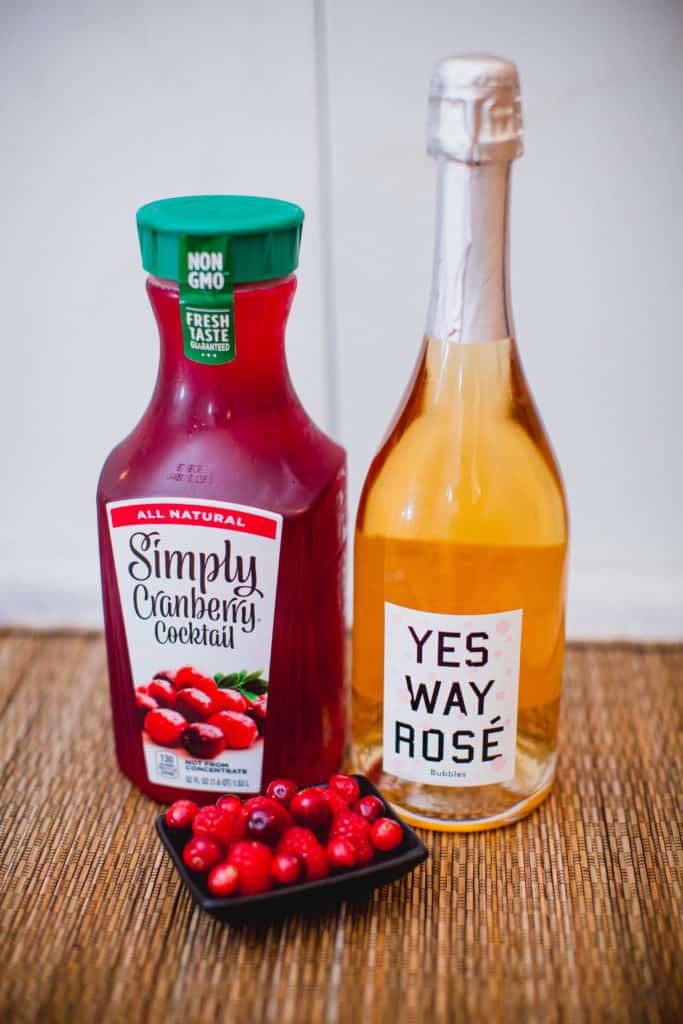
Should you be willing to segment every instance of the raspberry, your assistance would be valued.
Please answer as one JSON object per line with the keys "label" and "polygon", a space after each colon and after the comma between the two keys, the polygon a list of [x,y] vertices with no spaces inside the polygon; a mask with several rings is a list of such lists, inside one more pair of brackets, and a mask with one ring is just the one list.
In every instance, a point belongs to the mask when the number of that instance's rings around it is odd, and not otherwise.
{"label": "raspberry", "polygon": [[329,875],[329,864],[326,852],[323,846],[319,845],[310,849],[303,858],[305,866],[305,876],[307,881],[319,880],[325,878]]}
{"label": "raspberry", "polygon": [[321,788],[318,790],[322,793],[329,804],[334,815],[341,811],[347,811],[349,807],[345,799],[338,793],[333,790]]}
{"label": "raspberry", "polygon": [[175,710],[162,708],[158,708],[148,711],[144,721],[144,727],[151,739],[158,744],[166,746],[177,746],[183,733],[187,726],[187,721],[182,714]]}
{"label": "raspberry", "polygon": [[332,819],[332,810],[328,801],[320,790],[316,788],[302,790],[293,797],[290,807],[292,815],[298,824],[309,828],[319,834],[326,830]]}
{"label": "raspberry", "polygon": [[288,808],[293,797],[297,791],[297,785],[292,780],[286,779],[274,779],[269,784],[266,791],[267,796],[283,806]]}
{"label": "raspberry", "polygon": [[248,716],[239,712],[229,711],[220,711],[209,718],[209,724],[217,727],[222,731],[229,749],[244,749],[250,747],[258,737],[258,730],[254,721]]}
{"label": "raspberry", "polygon": [[177,693],[175,706],[177,710],[184,714],[189,722],[204,721],[214,714],[215,708],[213,700],[204,692],[196,688],[184,688]]}
{"label": "raspberry", "polygon": [[332,840],[327,844],[326,851],[330,867],[339,870],[347,870],[353,868],[357,862],[357,851],[353,844],[347,839],[338,838]]}
{"label": "raspberry", "polygon": [[199,809],[196,803],[187,799],[181,799],[174,802],[168,809],[165,816],[165,821],[169,828],[176,829],[186,829],[190,827]]}
{"label": "raspberry", "polygon": [[227,862],[221,862],[213,867],[209,873],[207,881],[209,890],[215,895],[221,897],[231,896],[237,889],[239,885],[240,876],[238,868]]}
{"label": "raspberry", "polygon": [[173,684],[166,680],[154,679],[148,686],[148,693],[161,707],[175,707],[175,704],[177,692]]}
{"label": "raspberry", "polygon": [[301,856],[310,846],[319,845],[319,841],[313,832],[309,828],[298,826],[292,826],[286,832],[278,845],[277,853],[293,853]]}
{"label": "raspberry", "polygon": [[243,713],[247,710],[249,703],[244,695],[232,689],[223,689],[217,688],[215,693],[212,695],[217,711],[234,711]]}
{"label": "raspberry", "polygon": [[272,875],[276,882],[282,885],[286,885],[293,884],[300,880],[304,866],[302,859],[298,855],[291,853],[279,853],[274,857],[272,867]]}
{"label": "raspberry", "polygon": [[188,725],[184,730],[181,738],[183,746],[193,756],[200,759],[210,759],[216,757],[225,750],[226,744],[225,738],[221,730],[206,722],[196,722]]}
{"label": "raspberry", "polygon": [[273,854],[270,848],[262,843],[254,841],[242,841],[232,846],[228,858],[228,862],[236,867],[239,873],[239,892],[243,895],[251,895],[267,891],[272,887],[271,871],[273,859]]}
{"label": "raspberry", "polygon": [[372,862],[375,858],[375,848],[370,840],[362,841],[356,844],[357,860],[358,866],[362,866]]}
{"label": "raspberry", "polygon": [[331,776],[328,783],[328,789],[340,795],[345,801],[349,805],[359,799],[360,793],[359,787],[357,781],[352,777],[346,774],[336,773]]}
{"label": "raspberry", "polygon": [[335,816],[330,833],[330,840],[337,839],[348,839],[356,850],[359,864],[366,863],[374,859],[374,852],[371,842],[371,827],[368,821],[351,811],[347,810],[340,812]]}
{"label": "raspberry", "polygon": [[224,857],[225,853],[223,846],[213,837],[208,835],[198,835],[192,837],[185,846],[183,852],[183,860],[187,867],[196,872],[207,872]]}
{"label": "raspberry", "polygon": [[371,834],[371,839],[376,849],[384,852],[388,852],[397,848],[401,843],[403,838],[403,834],[401,826],[396,820],[386,818],[380,818],[372,825]]}
{"label": "raspberry", "polygon": [[226,847],[243,839],[245,835],[244,823],[240,814],[215,806],[207,806],[200,809],[196,814],[192,823],[192,827],[194,835],[209,835],[216,839]]}
{"label": "raspberry", "polygon": [[313,832],[308,828],[293,825],[284,835],[277,848],[277,854],[290,853],[298,856],[304,861],[306,880],[309,881],[324,878],[329,874],[329,866],[326,852]]}
{"label": "raspberry", "polygon": [[384,814],[385,810],[384,805],[380,799],[372,795],[367,795],[358,800],[353,806],[352,810],[363,817],[371,823],[375,821]]}

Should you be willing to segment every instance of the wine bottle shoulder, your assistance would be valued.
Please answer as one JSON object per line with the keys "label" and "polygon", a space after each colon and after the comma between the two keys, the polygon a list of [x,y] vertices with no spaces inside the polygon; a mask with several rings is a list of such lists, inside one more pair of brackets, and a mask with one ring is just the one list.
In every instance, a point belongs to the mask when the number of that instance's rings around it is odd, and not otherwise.
{"label": "wine bottle shoulder", "polygon": [[464,352],[453,381],[441,370],[441,395],[429,378],[429,361],[427,357],[403,409],[368,473],[359,510],[358,526],[364,533],[407,539],[420,539],[475,544],[555,545],[567,542],[567,515],[562,484],[550,444],[520,370],[498,359],[498,372],[482,374],[482,359],[474,372],[475,352]]}

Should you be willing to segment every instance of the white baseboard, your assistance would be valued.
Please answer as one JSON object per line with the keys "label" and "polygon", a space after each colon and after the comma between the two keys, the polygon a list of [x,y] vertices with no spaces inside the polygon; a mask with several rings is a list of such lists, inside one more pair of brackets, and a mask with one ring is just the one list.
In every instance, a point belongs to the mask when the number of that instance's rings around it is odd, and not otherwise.
{"label": "white baseboard", "polygon": [[70,583],[33,584],[28,580],[22,583],[0,584],[0,626],[5,627],[17,626],[38,629],[61,629],[66,628],[99,629],[103,624],[101,594],[96,578],[92,584],[82,583]]}
{"label": "white baseboard", "polygon": [[[577,570],[571,573],[567,623],[568,639],[683,642],[683,575],[631,575],[624,573]],[[48,586],[27,580],[0,585],[0,627],[17,626],[44,629],[73,628],[102,628],[101,598],[98,583],[95,578],[91,583],[73,581],[66,583],[54,582]]]}
{"label": "white baseboard", "polygon": [[670,642],[683,640],[683,573],[653,575],[581,570],[570,572],[567,626],[567,634],[570,639],[617,639]]}

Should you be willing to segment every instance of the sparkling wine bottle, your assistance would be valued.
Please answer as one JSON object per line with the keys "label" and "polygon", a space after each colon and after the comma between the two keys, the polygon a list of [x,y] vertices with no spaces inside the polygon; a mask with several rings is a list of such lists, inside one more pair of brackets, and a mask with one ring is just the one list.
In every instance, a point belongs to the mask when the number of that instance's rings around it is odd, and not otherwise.
{"label": "sparkling wine bottle", "polygon": [[565,579],[568,532],[566,504],[558,467],[523,373],[514,336],[509,283],[508,209],[511,163],[523,150],[518,76],[514,64],[494,57],[451,57],[438,64],[430,88],[428,146],[437,168],[436,238],[432,289],[425,334],[411,386],[364,483],[356,527],[353,668],[353,757],[411,822],[441,830],[476,830],[504,825],[525,815],[547,795],[554,777],[564,644]]}

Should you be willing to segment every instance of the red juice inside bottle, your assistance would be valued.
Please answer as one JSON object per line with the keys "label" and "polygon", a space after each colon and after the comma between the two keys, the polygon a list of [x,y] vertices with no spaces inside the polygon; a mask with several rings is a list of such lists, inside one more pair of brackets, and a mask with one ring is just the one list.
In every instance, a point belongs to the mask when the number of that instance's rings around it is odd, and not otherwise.
{"label": "red juice inside bottle", "polygon": [[105,624],[116,751],[121,770],[149,796],[167,802],[184,795],[204,803],[226,792],[257,793],[274,777],[286,775],[302,785],[320,782],[339,766],[344,746],[344,623],[343,590],[346,472],[344,451],[316,428],[293,390],[285,359],[285,326],[296,288],[295,270],[303,214],[298,207],[273,200],[224,196],[165,200],[141,208],[138,221],[149,295],[159,329],[161,349],[157,382],[148,407],[132,433],[113,450],[102,469],[97,498]]}

